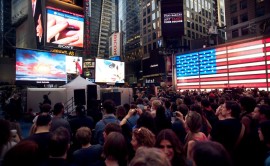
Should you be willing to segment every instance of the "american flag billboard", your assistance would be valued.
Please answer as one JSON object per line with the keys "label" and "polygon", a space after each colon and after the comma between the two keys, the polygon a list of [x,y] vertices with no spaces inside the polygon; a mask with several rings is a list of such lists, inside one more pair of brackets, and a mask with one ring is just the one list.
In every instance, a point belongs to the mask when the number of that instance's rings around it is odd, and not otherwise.
{"label": "american flag billboard", "polygon": [[183,89],[210,89],[234,87],[259,88],[270,88],[269,77],[270,79],[270,38],[266,38],[268,39],[263,39],[254,41],[231,45],[222,46],[212,49],[207,49],[202,51],[176,55],[175,57],[176,71],[176,81],[178,90]]}

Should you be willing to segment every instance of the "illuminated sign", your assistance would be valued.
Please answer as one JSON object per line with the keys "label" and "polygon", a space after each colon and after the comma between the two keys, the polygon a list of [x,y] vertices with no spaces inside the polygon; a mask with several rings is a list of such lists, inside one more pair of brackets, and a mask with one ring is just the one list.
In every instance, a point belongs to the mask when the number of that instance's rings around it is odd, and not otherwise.
{"label": "illuminated sign", "polygon": [[59,53],[64,54],[70,56],[75,56],[75,51],[71,50],[67,50],[57,49],[51,49],[50,52]]}
{"label": "illuminated sign", "polygon": [[120,56],[121,52],[120,49],[121,51],[120,46],[120,33],[114,33],[111,37],[111,41],[112,45],[111,46],[111,50],[110,57],[113,56]]}
{"label": "illuminated sign", "polygon": [[238,44],[218,47],[214,49],[207,50],[185,54],[180,54],[176,56],[176,69],[177,89],[207,89],[226,88],[230,87],[263,88],[269,87],[268,81],[269,83],[268,77],[266,73],[269,73],[270,65],[270,38],[265,40],[260,40]]}
{"label": "illuminated sign", "polygon": [[170,23],[178,23],[183,22],[182,15],[182,13],[167,13],[165,14],[164,15],[164,22],[165,24]]}

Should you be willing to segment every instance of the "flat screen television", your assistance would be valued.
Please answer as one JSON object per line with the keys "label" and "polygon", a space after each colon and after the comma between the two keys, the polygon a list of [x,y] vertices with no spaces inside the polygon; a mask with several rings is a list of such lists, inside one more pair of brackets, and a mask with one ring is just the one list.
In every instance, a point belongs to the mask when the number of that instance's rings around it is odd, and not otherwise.
{"label": "flat screen television", "polygon": [[22,49],[16,49],[16,74],[15,79],[17,84],[34,84],[32,83],[39,84],[63,84],[67,82],[66,65],[66,55],[64,54],[53,53],[49,52],[32,50]]}
{"label": "flat screen television", "polygon": [[106,83],[124,83],[125,75],[125,63],[123,62],[110,60],[104,59],[96,59],[95,68],[95,82]]}
{"label": "flat screen television", "polygon": [[83,65],[82,61],[83,61],[82,57],[72,56],[66,56],[66,72],[70,74],[75,74],[77,73],[82,74],[82,63]]}
{"label": "flat screen television", "polygon": [[83,49],[84,33],[84,16],[79,14],[61,9],[55,8],[47,5],[46,10],[47,16],[46,31],[47,29],[46,38],[46,46],[52,47],[56,47],[66,49]]}

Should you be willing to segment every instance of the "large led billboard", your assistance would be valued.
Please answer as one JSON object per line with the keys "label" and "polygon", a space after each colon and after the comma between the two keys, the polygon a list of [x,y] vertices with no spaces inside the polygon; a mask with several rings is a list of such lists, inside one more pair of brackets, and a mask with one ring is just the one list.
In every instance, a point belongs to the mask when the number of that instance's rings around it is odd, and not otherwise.
{"label": "large led billboard", "polygon": [[177,89],[205,89],[228,88],[232,87],[261,88],[269,88],[269,74],[268,76],[270,65],[270,38],[263,40],[259,40],[242,43],[233,44],[229,44],[225,46],[220,46],[216,48],[212,49],[208,49],[201,51],[197,52],[193,52],[185,54],[181,54],[177,55],[175,60],[176,64],[176,71]]}
{"label": "large led billboard", "polygon": [[95,82],[108,83],[124,83],[125,75],[125,63],[123,62],[109,60],[103,59],[96,59],[95,66]]}
{"label": "large led billboard", "polygon": [[67,55],[48,52],[31,50],[21,49],[16,49],[16,83],[29,84],[35,83],[38,84],[52,84],[57,83],[62,84],[66,83],[67,79],[66,70],[66,56]]}
{"label": "large led billboard", "polygon": [[84,16],[79,14],[64,10],[47,6],[46,8],[47,18],[46,26],[47,31],[46,36],[46,45],[51,47],[55,47],[67,49],[82,49],[83,47],[84,33]]}

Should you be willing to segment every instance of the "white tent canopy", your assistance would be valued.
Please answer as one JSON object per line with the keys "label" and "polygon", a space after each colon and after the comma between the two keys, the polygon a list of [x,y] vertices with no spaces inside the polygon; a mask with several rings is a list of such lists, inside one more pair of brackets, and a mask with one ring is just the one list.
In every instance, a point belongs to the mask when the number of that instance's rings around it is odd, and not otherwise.
{"label": "white tent canopy", "polygon": [[97,87],[97,100],[100,100],[100,86],[81,77],[82,76],[77,76],[75,79],[68,83],[60,87],[62,88],[66,88],[67,98],[67,100],[69,100],[73,97],[74,99],[74,90],[79,89],[85,89],[86,102],[87,100],[87,85],[96,85]]}

